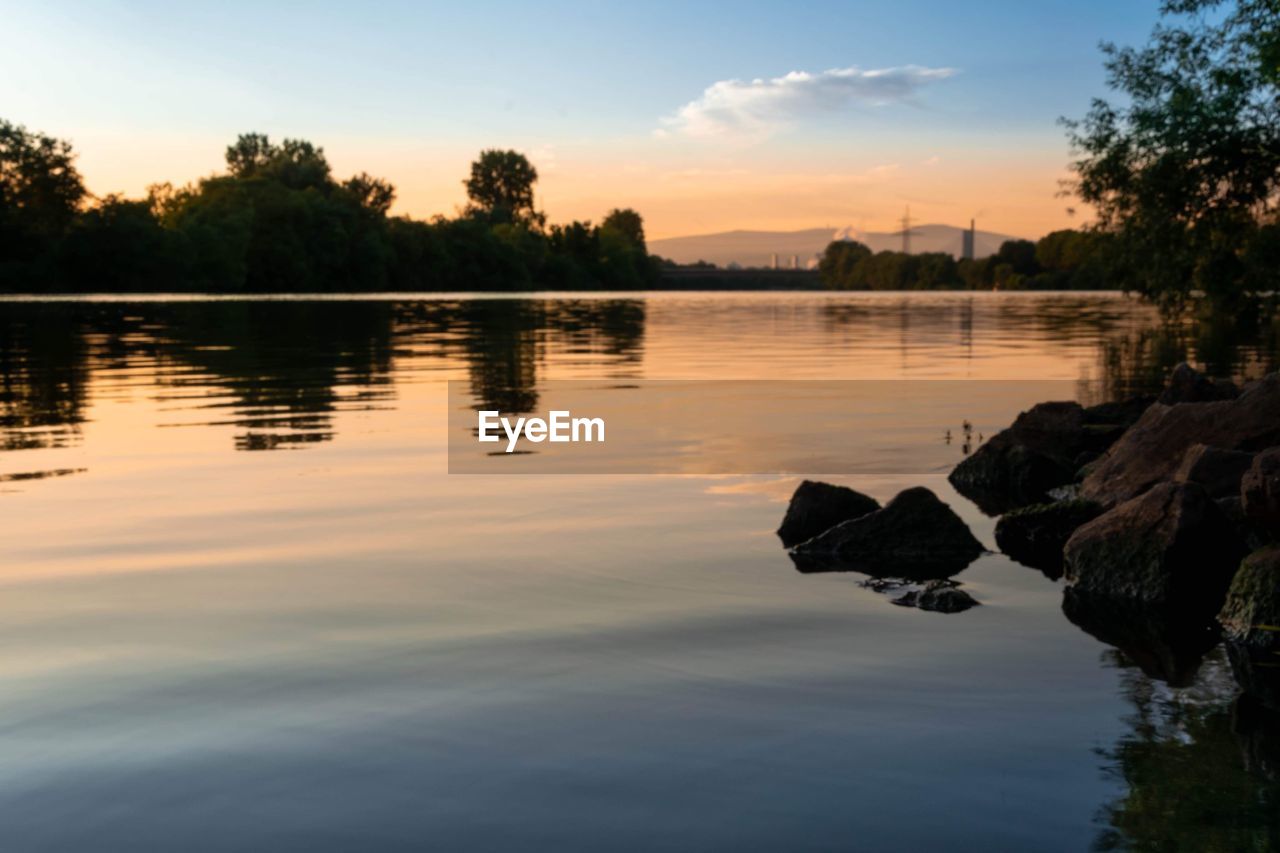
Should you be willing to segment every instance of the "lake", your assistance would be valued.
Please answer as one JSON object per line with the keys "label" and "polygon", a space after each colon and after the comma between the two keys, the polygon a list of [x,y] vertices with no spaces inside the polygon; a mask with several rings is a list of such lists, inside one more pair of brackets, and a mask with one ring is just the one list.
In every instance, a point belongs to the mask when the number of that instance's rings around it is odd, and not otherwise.
{"label": "lake", "polygon": [[[555,850],[1119,849],[1179,842],[1188,849],[1262,849],[1280,843],[1280,776],[1273,733],[1246,720],[1220,648],[1176,688],[1064,617],[1060,583],[992,552],[956,576],[982,606],[953,615],[897,607],[856,573],[798,573],[774,535],[797,477],[448,474],[448,380],[462,380],[474,400],[508,412],[535,411],[551,385],[564,380],[1056,380],[1092,399],[1153,389],[1181,359],[1240,380],[1276,369],[1275,329],[1251,335],[1162,323],[1153,308],[1115,294],[680,294],[487,297],[461,295],[270,300],[118,299],[0,301],[0,507],[4,520],[0,697],[0,844],[4,849]],[[942,471],[830,477],[886,501],[907,486],[928,485],[992,548],[994,521],[949,488]],[[900,437],[903,450],[964,455],[939,435]],[[1010,395],[1012,411],[1037,400]]]}

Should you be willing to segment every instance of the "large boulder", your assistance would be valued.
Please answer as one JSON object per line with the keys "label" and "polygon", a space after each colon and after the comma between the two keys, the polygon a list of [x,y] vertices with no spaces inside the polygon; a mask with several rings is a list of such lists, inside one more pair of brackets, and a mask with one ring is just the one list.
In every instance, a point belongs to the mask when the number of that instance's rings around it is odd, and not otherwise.
{"label": "large boulder", "polygon": [[842,523],[791,549],[801,571],[855,570],[874,575],[890,575],[906,578],[943,578],[963,569],[983,552],[984,548],[954,511],[927,488],[915,487],[901,492],[881,509]]}
{"label": "large boulder", "polygon": [[1273,546],[1252,552],[1241,563],[1228,591],[1225,603],[1218,615],[1226,641],[1274,653],[1276,665],[1280,667],[1280,546]]}
{"label": "large boulder", "polygon": [[1074,482],[1081,454],[1095,454],[1107,448],[1123,431],[1123,425],[1091,423],[1083,406],[1075,402],[1046,402],[1020,414],[1011,426],[995,435],[959,464],[949,476],[950,482],[960,493],[974,501],[986,513],[997,514],[1022,506],[1046,501],[1049,490]]}
{"label": "large boulder", "polygon": [[1274,537],[1280,535],[1280,448],[1272,448],[1257,454],[1250,468],[1242,478],[1240,492],[1242,511],[1248,522]]}
{"label": "large boulder", "polygon": [[1207,402],[1233,399],[1240,395],[1239,388],[1229,381],[1221,379],[1211,379],[1198,372],[1187,363],[1183,362],[1177,365],[1172,372],[1165,389],[1159,397],[1157,401],[1167,406],[1187,402]]}
{"label": "large boulder", "polygon": [[1248,387],[1237,399],[1171,405],[1153,404],[1092,468],[1081,484],[1080,496],[1110,507],[1140,495],[1157,483],[1172,480],[1189,449],[1196,444],[1204,444],[1227,450],[1256,451],[1280,444],[1280,374],[1272,374]]}
{"label": "large boulder", "polygon": [[1234,527],[1202,486],[1192,483],[1161,483],[1138,497],[1114,508],[1076,530],[1064,548],[1064,574],[1068,585],[1091,597],[1112,598],[1195,615],[1213,616],[1220,606],[1244,550]]}
{"label": "large boulder", "polygon": [[1201,484],[1214,499],[1234,497],[1240,494],[1242,478],[1253,464],[1254,454],[1241,451],[1229,450],[1196,443],[1188,449],[1173,477],[1174,482],[1191,482]]}
{"label": "large boulder", "polygon": [[1280,710],[1280,545],[1257,550],[1243,560],[1230,587],[1225,604],[1218,615],[1236,681],[1245,692],[1272,709]]}
{"label": "large boulder", "polygon": [[842,522],[863,516],[880,508],[880,503],[873,498],[849,488],[821,482],[805,480],[798,486],[791,499],[782,523],[777,532],[785,547],[789,547],[812,538]]}
{"label": "large boulder", "polygon": [[1156,395],[1138,395],[1118,400],[1101,403],[1084,409],[1085,423],[1093,425],[1128,427],[1137,421],[1141,416],[1157,399]]}
{"label": "large boulder", "polygon": [[1001,551],[1023,565],[1039,569],[1052,579],[1061,578],[1064,546],[1076,529],[1100,515],[1103,510],[1098,504],[1089,501],[1065,500],[1047,504],[1039,504],[1015,510],[1001,517],[995,526],[995,540]]}

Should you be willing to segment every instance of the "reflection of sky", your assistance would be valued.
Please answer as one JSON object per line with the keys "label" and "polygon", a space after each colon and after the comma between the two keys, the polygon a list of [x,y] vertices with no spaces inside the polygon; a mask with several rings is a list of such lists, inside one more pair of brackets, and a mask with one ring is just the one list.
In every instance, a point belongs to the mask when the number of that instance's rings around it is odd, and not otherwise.
{"label": "reflection of sky", "polygon": [[[1156,20],[1154,0],[1119,4],[1102,0],[964,3],[947,0],[876,0],[855,3],[615,4],[449,4],[383,3],[377,5],[204,3],[6,4],[6,49],[0,56],[0,98],[6,118],[75,141],[92,190],[140,194],[150,182],[187,182],[222,168],[221,151],[240,132],[307,137],[325,146],[343,176],[362,170],[386,176],[401,189],[399,209],[419,216],[453,212],[469,158],[484,146],[515,146],[530,154],[543,173],[542,199],[554,221],[600,217],[613,205],[634,205],[648,217],[651,237],[747,227],[790,228],[851,225],[880,231],[893,227],[907,202],[917,217],[959,225],[976,213],[993,231],[1032,236],[1069,221],[1055,192],[1069,155],[1058,117],[1082,115],[1093,96],[1105,94],[1098,41],[1141,42]],[[654,138],[663,121],[715,83],[855,66],[873,70],[912,64],[960,71],[906,104],[848,103],[835,109],[797,110],[765,140]]]}
{"label": "reflection of sky", "polygon": [[[1084,848],[1096,832],[1092,819],[1119,787],[1100,775],[1096,750],[1124,733],[1116,672],[1099,665],[1103,647],[1062,618],[1058,586],[998,555],[984,556],[958,576],[983,606],[953,617],[896,608],[848,575],[798,575],[773,536],[791,485],[763,478],[451,477],[445,474],[445,378],[466,379],[479,350],[416,320],[400,320],[387,367],[394,392],[375,407],[332,408],[331,439],[295,452],[237,452],[238,426],[208,417],[189,368],[145,355],[92,363],[79,442],[6,454],[4,471],[85,468],[73,476],[6,484],[4,586],[0,831],[6,846],[350,849],[351,839],[382,848],[512,848],[596,849],[621,836],[646,849],[664,844],[800,850],[835,846],[999,848]],[[977,301],[971,315],[927,296],[909,321],[856,297],[657,297],[646,302],[642,335],[626,354],[607,355],[608,341],[539,331],[536,365],[549,378],[915,375],[1080,377],[1097,369],[1099,335],[1148,325],[1148,311],[1088,300]],[[951,490],[941,476],[842,478],[883,501],[910,484],[933,487],[990,546],[993,523]],[[187,370],[189,397],[173,398],[164,371]],[[226,384],[210,373],[208,390],[224,396]]]}

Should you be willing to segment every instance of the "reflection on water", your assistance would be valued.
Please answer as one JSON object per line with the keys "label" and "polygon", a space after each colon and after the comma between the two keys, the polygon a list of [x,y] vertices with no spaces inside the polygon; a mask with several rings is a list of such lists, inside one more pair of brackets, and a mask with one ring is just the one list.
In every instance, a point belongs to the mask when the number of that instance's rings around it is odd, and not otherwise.
{"label": "reflection on water", "polygon": [[1101,817],[1107,826],[1095,841],[1095,849],[1233,851],[1280,849],[1280,716],[1238,695],[1225,656],[1220,649],[1208,659],[1195,685],[1178,691],[1141,675],[1121,653],[1107,653],[1105,662],[1119,671],[1123,693],[1132,710],[1126,719],[1129,729],[1115,745],[1102,751],[1106,769],[1124,784],[1124,794],[1105,806]]}
{"label": "reflection on water", "polygon": [[[1255,376],[1275,366],[1275,328],[1264,323],[1225,331],[1164,323],[1149,308],[1109,295],[679,294],[598,298],[0,303],[0,501],[5,513],[0,689],[0,849],[601,849],[1068,849],[1161,845],[1173,832],[1198,849],[1261,849],[1275,842],[1274,726],[1238,705],[1217,650],[1154,647],[1161,630],[1087,634],[1063,618],[1061,587],[993,552],[963,570],[964,585],[984,606],[951,616],[892,607],[848,573],[796,574],[773,534],[795,481],[742,477],[450,477],[446,472],[446,380],[466,381],[479,404],[515,413],[536,410],[550,381],[587,378],[622,386],[653,379],[1059,379],[1106,397],[1154,387],[1177,360],[1201,360],[1218,375]],[[993,523],[938,477],[882,474],[839,480],[884,502],[911,485],[930,486],[990,547]],[[1099,665],[1100,639],[1130,652]]]}

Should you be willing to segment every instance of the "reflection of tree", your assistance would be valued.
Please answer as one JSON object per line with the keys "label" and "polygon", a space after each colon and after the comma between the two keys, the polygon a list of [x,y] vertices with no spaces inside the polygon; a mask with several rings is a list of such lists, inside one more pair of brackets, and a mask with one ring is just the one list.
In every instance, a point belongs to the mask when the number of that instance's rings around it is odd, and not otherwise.
{"label": "reflection of tree", "polygon": [[646,314],[642,300],[564,300],[497,299],[462,302],[454,318],[462,332],[462,346],[468,365],[473,394],[479,406],[511,414],[532,412],[538,407],[537,371],[550,355],[572,354],[585,355],[594,360],[606,355],[611,364],[638,362]]}
{"label": "reflection of tree", "polygon": [[76,440],[84,417],[84,406],[88,383],[88,356],[82,328],[73,318],[69,321],[61,306],[35,303],[11,303],[4,306],[0,319],[0,449],[11,450],[66,446]]}
{"label": "reflection of tree", "polygon": [[184,413],[173,422],[236,426],[236,448],[243,450],[296,448],[331,439],[335,412],[379,408],[393,398],[393,359],[452,358],[466,363],[475,396],[486,405],[511,413],[532,411],[537,405],[537,372],[547,361],[637,365],[643,336],[645,309],[639,300],[501,300],[443,302],[335,301],[248,301],[124,303],[9,303],[0,317],[0,449],[61,446],[74,440],[82,421],[89,382],[128,380],[141,367],[154,371],[159,400],[166,410]]}
{"label": "reflection of tree", "polygon": [[[147,314],[156,318],[159,358],[168,365],[161,372],[161,383],[169,390],[163,399],[180,399],[211,408],[213,423],[229,422],[244,430],[236,439],[237,449],[254,450],[293,447],[331,439],[333,412],[374,408],[391,398],[392,306],[386,302],[248,302],[186,303],[152,306]],[[223,406],[231,410],[227,418],[216,414]],[[231,396],[229,404],[216,402],[220,396]]]}
{"label": "reflection of tree", "polygon": [[1126,720],[1130,730],[1111,748],[1102,752],[1107,772],[1125,785],[1124,793],[1103,808],[1100,818],[1106,825],[1095,842],[1095,849],[1228,851],[1280,849],[1280,718],[1243,698],[1232,702],[1238,691],[1220,649],[1209,657],[1193,687],[1174,691],[1140,672],[1119,653],[1108,652],[1105,659],[1120,672],[1122,691],[1134,711]]}

